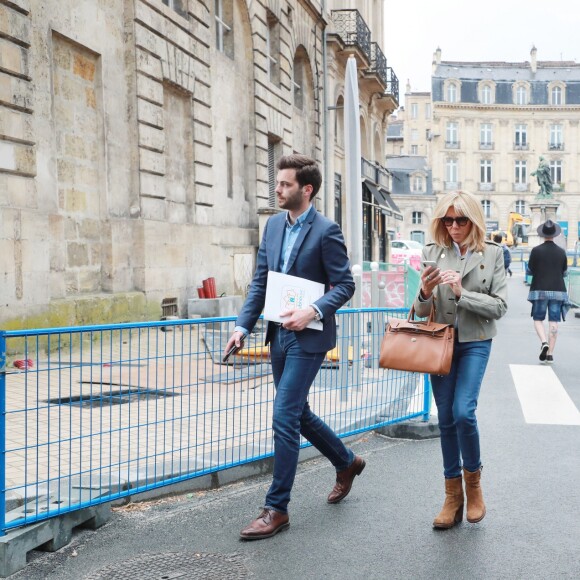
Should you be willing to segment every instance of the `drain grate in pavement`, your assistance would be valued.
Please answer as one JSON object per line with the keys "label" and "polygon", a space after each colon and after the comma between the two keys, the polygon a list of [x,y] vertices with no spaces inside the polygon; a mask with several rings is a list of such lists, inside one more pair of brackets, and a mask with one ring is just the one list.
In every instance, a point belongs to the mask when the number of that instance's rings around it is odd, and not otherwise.
{"label": "drain grate in pavement", "polygon": [[241,556],[236,554],[229,555],[202,553],[162,553],[160,554],[145,554],[107,566],[85,577],[84,580],[154,580],[229,580],[242,580],[249,577],[249,572],[241,562]]}

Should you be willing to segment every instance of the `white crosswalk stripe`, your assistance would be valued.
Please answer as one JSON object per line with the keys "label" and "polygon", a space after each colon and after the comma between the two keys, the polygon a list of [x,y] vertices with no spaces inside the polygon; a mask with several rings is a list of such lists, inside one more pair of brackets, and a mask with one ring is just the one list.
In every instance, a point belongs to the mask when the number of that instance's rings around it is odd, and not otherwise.
{"label": "white crosswalk stripe", "polygon": [[526,422],[530,424],[571,425],[580,425],[580,413],[552,368],[548,366],[530,365],[509,365],[519,399]]}

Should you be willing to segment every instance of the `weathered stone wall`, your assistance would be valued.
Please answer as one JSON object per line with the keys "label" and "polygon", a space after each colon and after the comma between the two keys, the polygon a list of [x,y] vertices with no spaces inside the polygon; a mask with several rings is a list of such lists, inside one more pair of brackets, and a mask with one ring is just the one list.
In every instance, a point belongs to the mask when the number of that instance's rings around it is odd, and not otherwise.
{"label": "weathered stone wall", "polygon": [[[258,240],[258,209],[268,206],[268,135],[278,136],[283,153],[299,150],[321,159],[321,122],[322,23],[317,2],[249,2],[237,0],[230,4],[233,21],[233,56],[216,49],[215,2],[207,0],[182,0],[176,12],[157,0],[0,0],[0,273],[0,324],[5,328],[75,324],[101,322],[159,317],[163,297],[178,296],[181,314],[203,278],[215,276],[219,293],[243,293],[251,277]],[[265,72],[267,9],[279,19],[280,48],[279,81],[274,85]],[[309,75],[304,117],[293,113],[292,63],[300,45]]]}

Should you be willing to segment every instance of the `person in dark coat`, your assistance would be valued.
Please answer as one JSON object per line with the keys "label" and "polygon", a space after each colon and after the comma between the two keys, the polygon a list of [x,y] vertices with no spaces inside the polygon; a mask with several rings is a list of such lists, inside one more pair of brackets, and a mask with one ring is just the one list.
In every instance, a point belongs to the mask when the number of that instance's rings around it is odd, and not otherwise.
{"label": "person in dark coat", "polygon": [[[567,259],[566,252],[553,241],[561,232],[561,226],[548,219],[537,228],[538,235],[544,239],[543,243],[533,248],[530,254],[528,265],[529,274],[533,275],[528,299],[532,304],[531,314],[536,332],[541,342],[539,360],[544,363],[553,363],[553,354],[558,332],[558,323],[565,320],[565,316],[570,307],[564,277],[567,271]],[[548,312],[549,330],[549,336],[547,339],[544,324]]]}
{"label": "person in dark coat", "polygon": [[511,278],[512,272],[510,268],[511,263],[512,259],[511,258],[511,254],[508,247],[503,241],[503,236],[500,234],[496,234],[492,237],[494,242],[501,246],[503,252],[504,266],[506,272]]}

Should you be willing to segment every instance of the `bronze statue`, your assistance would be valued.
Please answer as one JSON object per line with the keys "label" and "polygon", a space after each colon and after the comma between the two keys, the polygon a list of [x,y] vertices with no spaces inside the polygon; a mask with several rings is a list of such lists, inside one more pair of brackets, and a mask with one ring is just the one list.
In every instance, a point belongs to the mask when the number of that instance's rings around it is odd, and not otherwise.
{"label": "bronze statue", "polygon": [[538,167],[535,171],[531,173],[532,176],[536,176],[537,182],[540,189],[537,196],[539,198],[551,198],[552,197],[553,186],[550,169],[549,165],[545,161],[543,156],[540,156],[540,159]]}

